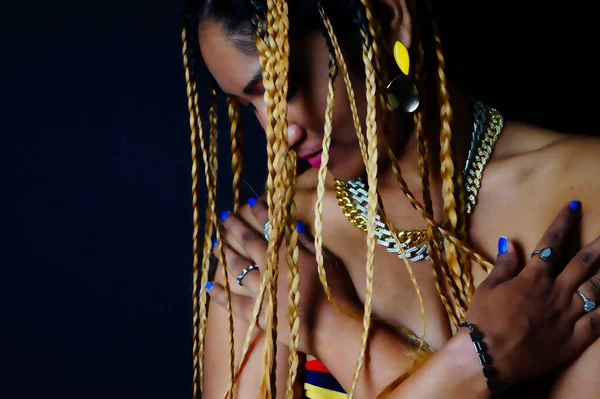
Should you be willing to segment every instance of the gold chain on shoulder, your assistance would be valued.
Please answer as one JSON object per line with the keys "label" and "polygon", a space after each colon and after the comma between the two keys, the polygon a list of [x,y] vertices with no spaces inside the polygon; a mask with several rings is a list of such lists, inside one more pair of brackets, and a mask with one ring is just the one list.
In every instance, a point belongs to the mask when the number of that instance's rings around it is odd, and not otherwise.
{"label": "gold chain on shoulder", "polygon": [[467,214],[471,214],[476,204],[482,180],[484,170],[491,156],[494,147],[502,131],[504,124],[504,120],[501,114],[495,109],[487,107],[487,127],[482,137],[476,145],[476,151],[465,172],[464,186],[466,202],[465,203]]}

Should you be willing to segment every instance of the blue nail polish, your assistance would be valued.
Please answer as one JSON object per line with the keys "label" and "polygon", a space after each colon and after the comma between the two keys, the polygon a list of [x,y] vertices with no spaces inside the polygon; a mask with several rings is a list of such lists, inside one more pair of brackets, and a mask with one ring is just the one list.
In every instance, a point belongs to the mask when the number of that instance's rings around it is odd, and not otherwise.
{"label": "blue nail polish", "polygon": [[256,198],[252,197],[250,197],[247,202],[250,207],[252,207],[259,201]]}
{"label": "blue nail polish", "polygon": [[576,212],[579,212],[581,209],[581,202],[576,200],[572,200],[569,205],[570,209]]}
{"label": "blue nail polish", "polygon": [[227,211],[221,211],[219,217],[222,220],[220,221],[225,221],[228,217],[229,216],[229,212]]}
{"label": "blue nail polish", "polygon": [[299,234],[305,234],[305,230],[306,232],[304,225],[301,221],[297,221],[296,223],[297,229]]}
{"label": "blue nail polish", "polygon": [[498,245],[498,254],[503,254],[507,252],[508,250],[508,241],[506,237],[502,236],[499,238]]}
{"label": "blue nail polish", "polygon": [[212,242],[212,246],[214,247],[218,244],[218,240],[215,238],[213,238]]}
{"label": "blue nail polish", "polygon": [[205,285],[205,287],[207,291],[211,291],[213,289],[214,285],[214,283],[212,282],[207,282]]}

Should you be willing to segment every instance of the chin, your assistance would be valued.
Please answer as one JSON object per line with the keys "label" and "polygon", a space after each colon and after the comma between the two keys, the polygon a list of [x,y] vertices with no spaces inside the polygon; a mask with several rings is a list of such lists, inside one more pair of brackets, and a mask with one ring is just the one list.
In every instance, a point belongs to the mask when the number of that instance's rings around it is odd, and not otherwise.
{"label": "chin", "polygon": [[332,165],[329,169],[329,173],[335,178],[339,180],[346,181],[358,178],[364,176],[366,173],[366,169],[364,164],[361,159],[360,163],[349,162],[345,162],[340,165]]}

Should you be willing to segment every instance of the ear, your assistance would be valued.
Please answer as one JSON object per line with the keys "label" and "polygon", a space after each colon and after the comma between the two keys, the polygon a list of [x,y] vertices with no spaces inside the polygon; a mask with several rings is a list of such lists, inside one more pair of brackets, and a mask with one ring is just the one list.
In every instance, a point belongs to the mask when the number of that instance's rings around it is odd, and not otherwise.
{"label": "ear", "polygon": [[382,30],[385,34],[385,40],[386,46],[391,53],[396,41],[402,42],[409,50],[412,42],[412,16],[410,12],[411,7],[408,3],[412,0],[379,0],[381,11],[381,16],[380,20],[382,25]]}

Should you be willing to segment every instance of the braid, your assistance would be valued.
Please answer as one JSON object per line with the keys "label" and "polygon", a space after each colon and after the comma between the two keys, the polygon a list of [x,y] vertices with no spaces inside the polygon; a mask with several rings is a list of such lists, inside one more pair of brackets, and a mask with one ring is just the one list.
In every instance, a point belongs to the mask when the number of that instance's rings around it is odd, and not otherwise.
{"label": "braid", "polygon": [[[314,235],[315,253],[319,278],[329,302],[339,309],[331,293],[327,282],[326,271],[324,266],[323,245],[322,235],[323,229],[323,202],[326,189],[325,184],[329,159],[329,149],[331,141],[333,110],[335,95],[334,84],[337,73],[337,64],[335,55],[332,51],[333,46],[332,39],[327,35],[326,40],[329,47],[329,70],[328,91],[326,105],[324,132],[322,144],[321,163],[318,173],[317,193],[317,197],[315,205]],[[318,5],[322,20],[329,22],[322,6],[319,1]]]}
{"label": "braid", "polygon": [[[186,82],[186,86],[188,110],[190,116],[189,120],[191,131],[190,141],[191,145],[192,169],[192,190],[193,228],[193,276],[192,280],[193,334],[192,338],[193,342],[193,395],[194,399],[198,398],[203,386],[202,364],[203,346],[203,335],[199,332],[200,322],[200,318],[206,314],[200,311],[200,305],[198,299],[199,267],[199,220],[198,189],[197,140],[199,136],[202,142],[202,126],[197,123],[199,119],[196,114],[194,108],[194,100],[195,94],[192,71],[190,64],[191,55],[188,47],[187,28],[183,27],[181,36],[182,42],[182,53]],[[199,284],[205,281],[204,272]],[[204,298],[204,305],[206,302],[204,291],[200,298]]]}
{"label": "braid", "polygon": [[[429,176],[429,163],[430,159],[429,152],[429,142],[423,126],[423,116],[424,110],[422,108],[413,114],[414,127],[416,136],[419,156],[418,161],[420,172],[423,195],[423,204],[426,211],[433,218],[434,214],[433,210]],[[447,282],[448,278],[445,266],[442,261],[441,254],[437,239],[438,235],[433,226],[434,225],[428,224],[427,229],[429,239],[428,244],[430,250],[431,266],[432,273],[434,277],[434,282],[442,303],[453,323],[457,326],[458,322],[456,315],[441,287],[440,277],[438,271],[438,266]],[[418,55],[415,67],[415,80],[419,81],[422,73],[424,62],[424,53],[423,44],[419,42],[418,49]],[[456,298],[456,290],[450,285],[451,294]]]}
{"label": "braid", "polygon": [[289,289],[288,308],[288,319],[290,330],[288,365],[289,372],[286,387],[286,399],[293,399],[295,395],[294,387],[298,375],[299,361],[299,330],[300,326],[299,307],[300,293],[299,295],[300,276],[298,268],[299,249],[298,244],[298,231],[296,223],[296,207],[294,201],[294,197],[296,181],[296,169],[297,161],[295,152],[291,151],[286,159],[286,168],[290,174],[288,188],[286,195],[286,206],[289,206],[289,216],[286,224],[285,233],[288,269],[288,285]]}
{"label": "braid", "polygon": [[238,101],[230,97],[227,99],[228,111],[228,115],[231,127],[230,131],[231,147],[233,180],[232,184],[233,198],[233,211],[236,212],[241,205],[241,182],[243,170],[243,135],[240,126],[240,110]]}
{"label": "braid", "polygon": [[377,213],[378,206],[377,185],[378,158],[377,139],[377,80],[375,74],[375,69],[372,63],[373,55],[373,42],[371,32],[374,32],[372,15],[369,8],[368,0],[361,0],[365,10],[366,18],[361,25],[361,34],[363,38],[363,61],[365,65],[367,108],[366,124],[367,152],[366,166],[368,179],[368,204],[367,211],[368,215],[367,232],[366,274],[366,290],[363,319],[363,333],[361,339],[361,348],[356,368],[348,395],[348,399],[353,397],[365,359],[371,323],[374,267],[374,255],[376,243],[376,228],[374,223]]}
{"label": "braid", "polygon": [[267,148],[268,160],[267,197],[269,212],[269,218],[271,222],[268,251],[268,259],[264,278],[269,280],[266,289],[267,298],[264,352],[260,396],[267,398],[276,397],[275,376],[276,332],[277,316],[275,311],[277,304],[276,294],[277,286],[279,251],[286,222],[289,215],[289,207],[284,205],[287,191],[285,178],[289,175],[286,165],[286,158],[288,154],[287,129],[287,81],[289,53],[289,23],[287,13],[287,3],[283,0],[268,0],[265,28],[262,34],[264,40],[257,40],[260,61],[266,66],[263,72],[263,84],[265,88],[265,100],[269,118],[267,124]]}
{"label": "braid", "polygon": [[[226,300],[226,307],[228,318],[229,346],[229,369],[230,375],[227,399],[233,398],[235,367],[234,327],[233,320],[233,315],[231,303],[231,291],[229,282],[228,271],[224,249],[224,245],[219,245],[219,259],[221,268],[223,273],[224,289]],[[212,190],[216,199],[217,187],[218,153],[218,130],[217,107],[217,92],[214,81],[209,90],[211,103],[209,110],[210,133],[209,148],[209,163],[211,167],[210,174],[212,178],[210,190]],[[221,230],[218,226],[216,211],[211,214],[212,223],[215,227],[216,238],[217,242],[222,242]]]}
{"label": "braid", "polygon": [[[454,164],[452,154],[452,145],[451,141],[452,135],[450,124],[452,120],[452,109],[450,103],[449,95],[446,87],[445,62],[441,46],[441,41],[436,31],[435,23],[433,21],[434,27],[434,37],[436,46],[437,66],[437,71],[439,83],[440,119],[441,123],[440,138],[440,159],[442,182],[442,194],[444,205],[444,222],[447,227],[453,230],[457,227],[457,217],[454,178]],[[459,295],[459,301],[457,305],[460,318],[464,318],[466,306],[465,289],[465,283],[463,285],[462,268],[458,260],[458,255],[456,247],[446,239],[444,245],[444,250],[446,261],[452,277],[452,282],[456,285]]]}

